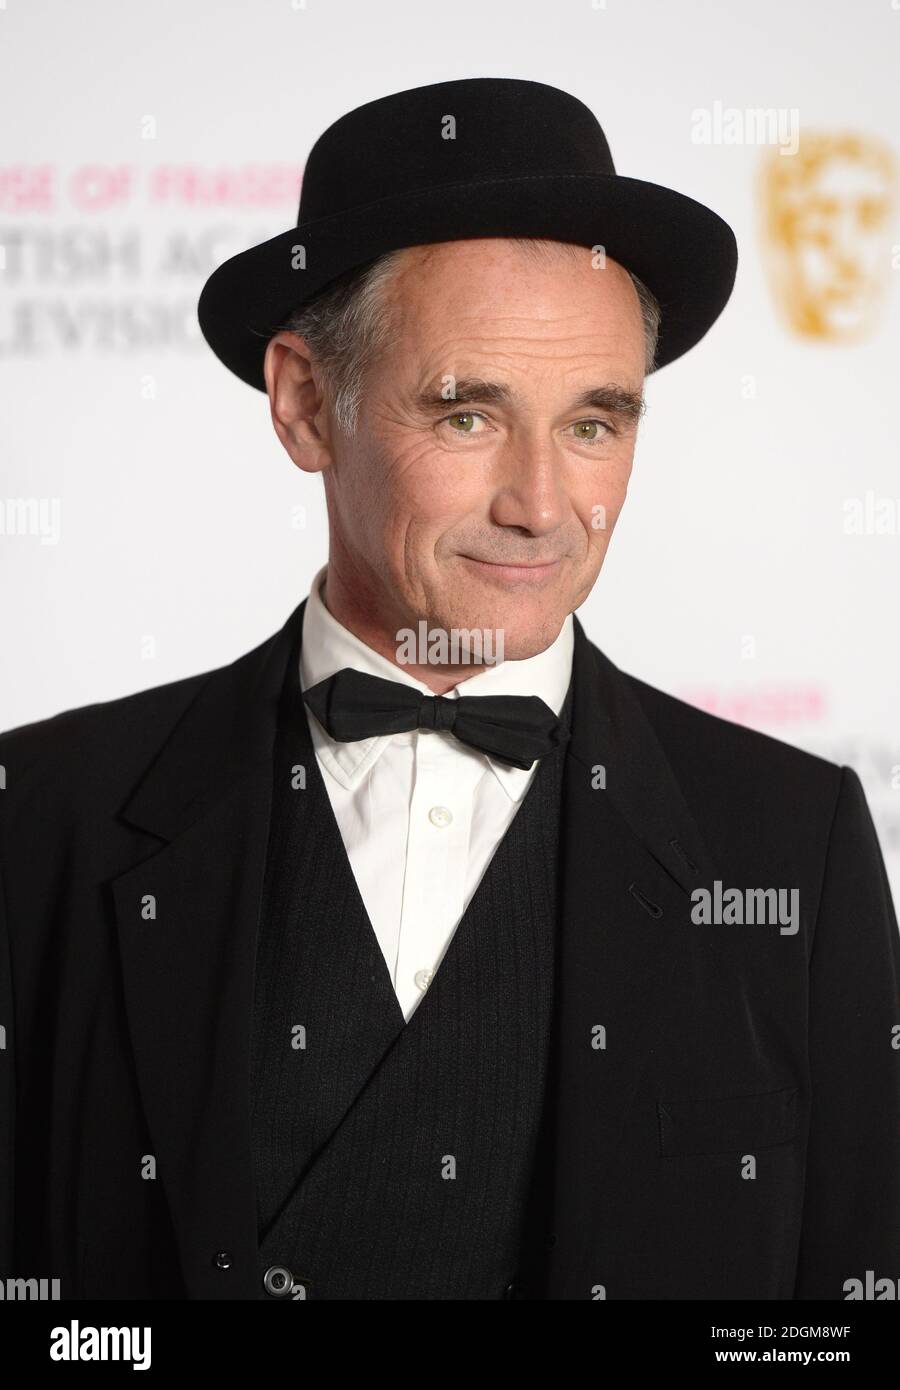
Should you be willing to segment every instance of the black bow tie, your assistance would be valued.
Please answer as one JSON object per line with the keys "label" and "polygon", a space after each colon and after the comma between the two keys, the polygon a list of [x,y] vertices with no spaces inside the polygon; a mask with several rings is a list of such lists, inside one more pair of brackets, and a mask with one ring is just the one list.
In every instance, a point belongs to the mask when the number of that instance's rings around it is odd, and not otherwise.
{"label": "black bow tie", "polygon": [[338,741],[353,741],[418,729],[450,732],[461,742],[499,760],[525,770],[564,741],[569,730],[544,701],[537,696],[463,696],[456,699],[426,695],[406,684],[380,678],[346,667],[330,677],[303,692],[303,698],[327,732]]}

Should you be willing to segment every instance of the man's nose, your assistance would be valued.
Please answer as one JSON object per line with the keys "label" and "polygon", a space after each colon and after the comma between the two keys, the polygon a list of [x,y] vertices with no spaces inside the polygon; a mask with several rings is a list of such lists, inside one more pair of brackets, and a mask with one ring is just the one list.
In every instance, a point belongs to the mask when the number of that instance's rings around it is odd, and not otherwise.
{"label": "man's nose", "polygon": [[534,535],[548,534],[558,528],[565,518],[567,502],[563,476],[563,463],[550,441],[533,441],[520,441],[508,448],[499,464],[492,507],[492,518],[496,524],[523,529]]}

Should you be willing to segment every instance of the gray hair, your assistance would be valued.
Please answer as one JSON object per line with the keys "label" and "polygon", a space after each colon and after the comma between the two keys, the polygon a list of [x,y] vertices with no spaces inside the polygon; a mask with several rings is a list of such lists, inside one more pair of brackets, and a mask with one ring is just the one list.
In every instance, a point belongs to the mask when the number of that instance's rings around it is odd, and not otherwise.
{"label": "gray hair", "polygon": [[[356,427],[367,370],[396,332],[386,290],[398,271],[409,248],[401,248],[386,253],[339,276],[307,302],[300,306],[273,332],[290,331],[305,338],[329,392],[335,421],[344,432],[351,435]],[[633,272],[629,272],[640,303],[645,342],[645,373],[654,371],[660,323],[660,306],[652,293]],[[511,238],[534,259],[546,259],[554,253],[584,254],[584,246],[541,238]]]}

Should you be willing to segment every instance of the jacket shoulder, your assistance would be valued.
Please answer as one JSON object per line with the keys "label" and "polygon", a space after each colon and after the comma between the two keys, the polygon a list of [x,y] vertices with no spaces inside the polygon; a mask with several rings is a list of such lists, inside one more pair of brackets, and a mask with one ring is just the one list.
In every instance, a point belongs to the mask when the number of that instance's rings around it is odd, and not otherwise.
{"label": "jacket shoulder", "polygon": [[[0,734],[0,772],[6,779],[0,806],[6,803],[10,821],[39,826],[53,820],[74,824],[81,815],[105,817],[118,811],[170,747],[177,746],[186,762],[196,769],[202,762],[215,772],[240,763],[261,721],[260,706],[267,709],[284,675],[280,663],[295,638],[305,610],[305,602],[297,606],[280,629],[268,635],[252,649],[215,668],[125,696],[77,707]],[[172,770],[174,780],[180,775],[177,764]]]}
{"label": "jacket shoulder", "polygon": [[621,674],[639,703],[673,765],[687,774],[702,767],[714,767],[720,777],[729,779],[734,786],[751,781],[769,782],[773,779],[813,791],[830,789],[836,792],[843,771],[839,764],[794,746],[778,738],[735,723],[696,707],[633,676]]}
{"label": "jacket shoulder", "polygon": [[186,708],[203,684],[215,672],[209,671],[126,695],[71,708],[41,719],[11,728],[0,733],[0,747],[21,750],[31,747],[62,746],[76,738],[98,733],[113,736],[118,729],[129,730],[142,727],[149,721],[156,723]]}
{"label": "jacket shoulder", "polygon": [[43,802],[64,790],[67,797],[77,801],[107,782],[121,786],[138,773],[184,715],[216,671],[208,671],[127,695],[78,707],[0,733],[0,761],[9,798],[13,800],[37,788]]}

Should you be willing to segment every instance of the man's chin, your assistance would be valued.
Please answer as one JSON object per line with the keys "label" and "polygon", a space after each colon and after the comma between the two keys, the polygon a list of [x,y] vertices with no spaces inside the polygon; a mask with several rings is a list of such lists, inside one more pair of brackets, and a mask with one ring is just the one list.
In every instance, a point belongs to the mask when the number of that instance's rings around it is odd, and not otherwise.
{"label": "man's chin", "polygon": [[517,627],[503,636],[503,660],[521,661],[536,656],[551,646],[558,636],[563,622],[563,616],[553,623],[545,617],[540,626],[526,630]]}
{"label": "man's chin", "polygon": [[507,660],[524,660],[546,650],[557,638],[567,613],[560,605],[554,604],[526,612],[519,608],[505,615],[501,605],[467,607],[465,613],[455,618],[452,627],[458,631],[481,634],[484,652],[493,654],[492,665]]}

